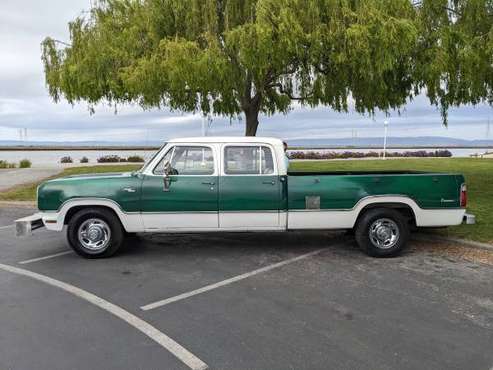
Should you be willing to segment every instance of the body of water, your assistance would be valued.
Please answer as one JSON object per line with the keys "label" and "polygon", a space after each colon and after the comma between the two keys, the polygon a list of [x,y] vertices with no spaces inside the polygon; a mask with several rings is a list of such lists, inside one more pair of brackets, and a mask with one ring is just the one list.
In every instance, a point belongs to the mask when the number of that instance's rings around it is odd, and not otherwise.
{"label": "body of water", "polygon": [[33,167],[54,167],[61,166],[60,159],[67,156],[72,158],[74,164],[79,164],[81,159],[86,156],[89,160],[89,164],[97,165],[97,159],[104,156],[111,155],[117,155],[123,158],[136,155],[146,159],[144,160],[150,159],[155,152],[155,150],[77,150],[69,150],[35,151],[0,151],[0,160],[17,163],[23,159],[29,159],[32,163]]}
{"label": "body of water", "polygon": [[[80,158],[87,157],[89,160],[89,164],[98,164],[97,159],[103,156],[110,155],[117,155],[123,158],[130,156],[137,155],[142,157],[146,160],[150,159],[156,150],[57,150],[47,151],[0,151],[0,160],[17,163],[23,159],[29,159],[32,163],[34,167],[54,167],[61,166],[60,161],[61,157],[69,156],[73,159],[74,165],[80,163]],[[469,148],[453,149],[448,149],[452,153],[453,157],[468,157],[475,154],[481,154],[488,151],[493,152],[493,149],[479,148]],[[366,149],[353,148],[349,149],[312,149],[294,150],[289,152],[304,151],[302,152],[312,151],[324,153],[325,152],[379,152],[379,149]],[[400,152],[424,150],[429,151],[442,150],[447,148],[394,149],[390,148],[387,152]]]}

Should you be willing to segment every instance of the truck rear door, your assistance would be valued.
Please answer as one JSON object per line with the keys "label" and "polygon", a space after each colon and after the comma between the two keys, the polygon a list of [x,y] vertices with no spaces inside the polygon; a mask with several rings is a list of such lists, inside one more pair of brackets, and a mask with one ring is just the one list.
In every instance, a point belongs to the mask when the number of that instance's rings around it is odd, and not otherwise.
{"label": "truck rear door", "polygon": [[281,199],[279,174],[274,159],[274,151],[269,145],[261,144],[227,144],[222,147],[222,168],[219,180],[219,228],[230,228],[250,230],[259,229],[274,229],[280,226],[279,212]]}

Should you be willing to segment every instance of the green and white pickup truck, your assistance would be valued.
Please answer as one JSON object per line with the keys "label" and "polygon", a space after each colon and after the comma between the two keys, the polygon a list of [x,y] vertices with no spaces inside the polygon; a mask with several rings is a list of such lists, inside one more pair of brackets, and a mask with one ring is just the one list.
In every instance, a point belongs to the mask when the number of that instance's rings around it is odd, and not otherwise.
{"label": "green and white pickup truck", "polygon": [[466,214],[466,187],[464,177],[459,174],[425,173],[408,171],[370,172],[289,172],[282,140],[254,137],[202,137],[173,140],[167,143],[141,170],[129,173],[114,173],[73,176],[47,181],[38,187],[38,214],[16,221],[18,235],[25,235],[39,227],[60,232],[66,225],[68,242],[77,253],[87,258],[108,257],[117,252],[127,234],[149,232],[177,233],[186,232],[236,232],[328,229],[353,230],[358,243],[367,254],[379,257],[396,255],[405,247],[412,229],[424,227],[440,227],[474,222],[474,216]]}

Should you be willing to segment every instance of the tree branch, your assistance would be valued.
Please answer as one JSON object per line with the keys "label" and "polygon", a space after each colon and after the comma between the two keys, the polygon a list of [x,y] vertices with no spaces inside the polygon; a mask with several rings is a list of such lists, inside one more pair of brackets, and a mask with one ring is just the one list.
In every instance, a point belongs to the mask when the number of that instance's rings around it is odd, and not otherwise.
{"label": "tree branch", "polygon": [[[462,16],[464,14],[448,6],[443,6],[443,9],[454,14],[458,16]],[[417,7],[423,4],[423,2],[421,1],[415,1],[417,2],[412,2],[412,6],[415,7]],[[493,16],[493,14],[490,14],[490,16]]]}
{"label": "tree branch", "polygon": [[273,88],[277,87],[279,89],[279,93],[280,93],[287,96],[292,100],[301,101],[307,100],[313,97],[313,94],[306,96],[297,97],[293,95],[290,91],[284,89],[283,85],[280,83],[276,83],[268,86],[268,88]]}
{"label": "tree branch", "polygon": [[72,47],[72,44],[70,44],[66,42],[56,39],[51,38],[49,39],[55,43],[61,44],[66,46],[68,47]]}

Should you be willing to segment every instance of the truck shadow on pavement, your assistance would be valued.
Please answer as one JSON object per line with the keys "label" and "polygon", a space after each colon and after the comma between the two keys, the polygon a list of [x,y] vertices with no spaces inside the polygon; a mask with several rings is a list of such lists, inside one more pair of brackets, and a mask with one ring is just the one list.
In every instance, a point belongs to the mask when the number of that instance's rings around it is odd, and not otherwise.
{"label": "truck shadow on pavement", "polygon": [[191,250],[209,254],[211,257],[217,253],[226,253],[230,251],[242,252],[251,255],[266,253],[272,254],[299,253],[305,253],[315,249],[326,248],[335,253],[342,253],[348,256],[362,254],[352,237],[347,236],[343,233],[315,232],[290,232],[286,233],[278,232],[240,233],[222,233],[186,234],[140,234],[130,237],[126,241],[123,249],[117,256],[151,255],[174,254],[186,255]]}

